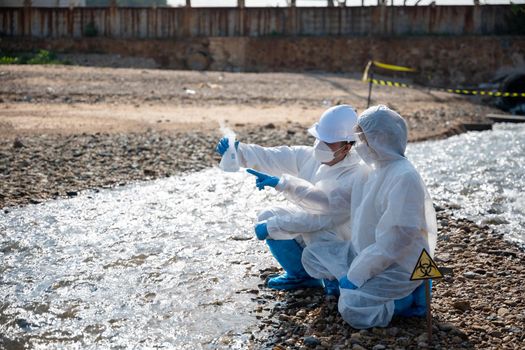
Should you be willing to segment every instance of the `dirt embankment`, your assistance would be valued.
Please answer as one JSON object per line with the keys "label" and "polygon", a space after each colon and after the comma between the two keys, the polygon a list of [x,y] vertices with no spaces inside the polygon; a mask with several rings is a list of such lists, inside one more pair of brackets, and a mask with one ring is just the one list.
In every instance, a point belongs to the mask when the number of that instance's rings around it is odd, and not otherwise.
{"label": "dirt embankment", "polygon": [[[0,135],[32,135],[44,133],[75,134],[85,132],[141,132],[149,128],[156,130],[205,130],[218,129],[218,120],[225,119],[233,123],[258,125],[270,123],[283,124],[289,121],[307,125],[315,121],[326,108],[337,103],[348,103],[361,112],[367,105],[368,85],[347,75],[319,74],[194,72],[135,69],[121,69],[62,66],[0,66]],[[492,112],[491,108],[475,104],[465,97],[421,90],[373,86],[372,103],[387,104],[405,117],[409,123],[412,140],[439,136],[462,123],[482,121],[485,114]]]}

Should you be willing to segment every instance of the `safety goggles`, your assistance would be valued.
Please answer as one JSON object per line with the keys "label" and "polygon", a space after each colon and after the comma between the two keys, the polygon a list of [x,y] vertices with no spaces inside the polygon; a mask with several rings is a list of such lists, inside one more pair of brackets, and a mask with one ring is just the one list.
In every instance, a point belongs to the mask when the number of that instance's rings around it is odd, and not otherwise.
{"label": "safety goggles", "polygon": [[358,141],[359,139],[359,142],[366,143],[366,137],[364,133],[365,132],[356,132],[355,134]]}

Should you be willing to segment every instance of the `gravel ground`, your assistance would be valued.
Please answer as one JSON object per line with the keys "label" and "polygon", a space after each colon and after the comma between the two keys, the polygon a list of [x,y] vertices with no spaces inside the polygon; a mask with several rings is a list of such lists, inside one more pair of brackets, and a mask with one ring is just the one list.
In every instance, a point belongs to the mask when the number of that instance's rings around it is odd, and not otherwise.
{"label": "gravel ground", "polygon": [[[270,337],[258,339],[260,347],[279,349],[412,349],[430,348],[439,349],[522,349],[525,339],[525,313],[524,300],[525,290],[523,286],[525,253],[515,245],[505,241],[486,226],[481,227],[467,220],[455,218],[453,209],[438,207],[439,239],[435,261],[445,274],[445,278],[434,281],[432,305],[433,335],[431,343],[427,339],[425,319],[413,318],[394,318],[388,328],[374,328],[367,330],[356,330],[347,325],[337,312],[337,299],[323,296],[322,290],[303,290],[292,292],[274,292],[260,284],[260,292],[256,299],[262,306],[255,312],[270,311],[271,317],[261,321],[260,330]],[[263,280],[275,270],[260,270]]]}
{"label": "gravel ground", "polygon": [[[143,133],[104,133],[73,135],[42,135],[13,139],[0,140],[0,208],[31,203],[38,203],[50,198],[74,196],[81,190],[91,188],[116,186],[138,180],[145,180],[169,176],[183,172],[198,171],[218,164],[220,159],[214,150],[217,142],[220,137],[219,133],[150,131]],[[313,144],[313,140],[300,125],[291,123],[285,128],[277,128],[272,123],[265,126],[238,129],[238,139],[269,146],[284,144]]]}

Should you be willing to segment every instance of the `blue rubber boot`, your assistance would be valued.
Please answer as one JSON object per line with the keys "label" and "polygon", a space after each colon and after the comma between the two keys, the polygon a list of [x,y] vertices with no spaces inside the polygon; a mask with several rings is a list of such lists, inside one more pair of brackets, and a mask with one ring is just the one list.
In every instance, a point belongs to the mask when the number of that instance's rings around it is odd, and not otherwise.
{"label": "blue rubber boot", "polygon": [[[423,317],[426,315],[427,309],[425,290],[425,282],[424,282],[414,290],[412,294],[407,297],[400,300],[395,301],[396,308],[393,314],[405,317]],[[398,308],[398,302],[400,305],[399,309],[401,309],[401,303],[400,302],[412,296],[412,301],[411,306],[402,310],[400,310],[396,313],[396,309]],[[432,280],[429,280],[430,288],[432,287]]]}
{"label": "blue rubber boot", "polygon": [[394,315],[406,316],[405,315],[406,312],[411,309],[413,302],[414,299],[412,294],[409,295],[401,299],[396,300],[395,299],[394,304],[395,302]]}
{"label": "blue rubber boot", "polygon": [[303,248],[294,240],[275,240],[267,239],[266,241],[272,254],[285,271],[282,275],[270,278],[267,282],[267,287],[278,290],[288,290],[308,288],[322,287],[322,281],[309,276],[302,265],[301,259]]}
{"label": "blue rubber boot", "polygon": [[[409,316],[420,317],[425,317],[427,310],[427,306],[425,290],[425,281],[412,293],[414,300]],[[430,286],[430,293],[431,295],[432,284],[432,280],[429,280]]]}
{"label": "blue rubber boot", "polygon": [[340,296],[339,283],[337,280],[331,280],[323,279],[324,287],[325,291],[325,295],[330,296]]}

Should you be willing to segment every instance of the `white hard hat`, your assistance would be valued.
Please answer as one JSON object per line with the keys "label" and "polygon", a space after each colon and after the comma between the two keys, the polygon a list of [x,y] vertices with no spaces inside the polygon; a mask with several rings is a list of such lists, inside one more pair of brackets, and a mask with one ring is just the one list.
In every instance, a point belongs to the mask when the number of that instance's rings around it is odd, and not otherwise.
{"label": "white hard hat", "polygon": [[332,143],[342,141],[350,142],[356,140],[354,131],[354,127],[357,123],[358,116],[352,107],[348,105],[339,105],[330,108],[324,112],[320,118],[319,122],[315,123],[312,127],[308,129],[308,132],[316,138],[327,143]]}

